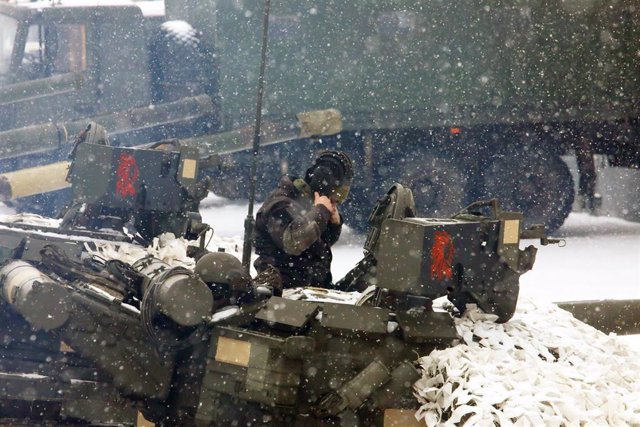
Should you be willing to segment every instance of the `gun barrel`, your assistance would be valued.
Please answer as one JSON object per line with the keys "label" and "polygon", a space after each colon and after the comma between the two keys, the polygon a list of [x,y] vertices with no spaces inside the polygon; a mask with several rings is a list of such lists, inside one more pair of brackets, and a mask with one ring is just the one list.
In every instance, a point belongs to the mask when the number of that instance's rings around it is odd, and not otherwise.
{"label": "gun barrel", "polygon": [[[316,110],[296,114],[296,121],[289,119],[279,121],[263,122],[261,128],[261,146],[266,146],[277,143],[315,136],[323,136],[334,135],[342,131],[342,116],[339,110],[332,109]],[[227,154],[252,149],[254,128],[250,126],[217,133],[210,134],[184,139],[180,141],[181,146],[193,147],[198,149],[202,157],[207,157],[213,154]]]}
{"label": "gun barrel", "polygon": [[84,84],[84,77],[82,73],[67,73],[46,78],[11,84],[0,87],[0,106],[7,104],[12,104],[17,102],[30,101],[57,93],[62,93],[69,92],[80,89]]}
{"label": "gun barrel", "polygon": [[70,183],[65,180],[70,163],[66,161],[0,174],[0,201],[8,201],[43,193],[55,191],[69,187]]}
{"label": "gun barrel", "polygon": [[215,111],[211,98],[206,95],[201,95],[194,97],[186,98],[173,102],[132,109],[86,119],[57,124],[51,123],[34,125],[0,132],[0,159],[8,159],[53,151],[64,147],[71,148],[70,143],[74,136],[85,129],[87,122],[92,121],[99,123],[108,129],[110,138],[116,138],[120,145],[131,145],[137,141],[151,141],[161,139],[161,135],[169,128],[182,126],[191,127],[197,120],[212,116]]}

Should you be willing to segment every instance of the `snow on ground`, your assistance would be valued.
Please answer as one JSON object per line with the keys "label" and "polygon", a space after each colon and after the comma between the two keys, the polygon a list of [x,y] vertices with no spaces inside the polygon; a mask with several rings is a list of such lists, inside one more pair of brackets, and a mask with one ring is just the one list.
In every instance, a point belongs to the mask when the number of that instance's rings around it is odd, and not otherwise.
{"label": "snow on ground", "polygon": [[556,235],[565,239],[567,243],[566,247],[549,246],[539,249],[536,263],[532,271],[521,276],[522,294],[548,301],[563,301],[572,300],[640,298],[640,224],[614,218],[590,216],[582,213],[573,213]]}

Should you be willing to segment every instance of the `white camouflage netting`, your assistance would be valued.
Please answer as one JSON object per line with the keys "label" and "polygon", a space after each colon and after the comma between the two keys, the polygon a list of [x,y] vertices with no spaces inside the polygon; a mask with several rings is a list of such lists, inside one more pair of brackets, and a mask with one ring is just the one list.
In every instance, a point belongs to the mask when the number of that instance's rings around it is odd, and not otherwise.
{"label": "white camouflage netting", "polygon": [[419,360],[424,375],[414,386],[416,396],[422,405],[415,417],[424,420],[428,426],[543,426],[613,426],[640,425],[640,354],[612,336],[607,335],[577,320],[570,314],[554,305],[520,299],[515,317],[506,324],[493,323],[494,316],[485,314],[472,306],[463,319],[456,319],[456,327],[462,342],[457,346],[433,352]]}
{"label": "white camouflage netting", "polygon": [[[163,261],[172,266],[183,266],[188,268],[192,268],[196,265],[192,258],[187,257],[187,246],[190,245],[198,246],[198,241],[189,241],[183,238],[177,238],[171,233],[164,233],[158,237],[154,238],[152,243],[147,249],[140,246],[118,242],[100,241],[94,241],[92,245],[87,245],[86,248],[88,252],[94,255],[98,255],[105,259],[117,259],[127,263],[132,264],[141,259],[151,255]],[[236,239],[230,238],[224,238],[213,235],[208,238],[207,249],[211,251],[223,250],[241,259],[241,246],[239,247]]]}

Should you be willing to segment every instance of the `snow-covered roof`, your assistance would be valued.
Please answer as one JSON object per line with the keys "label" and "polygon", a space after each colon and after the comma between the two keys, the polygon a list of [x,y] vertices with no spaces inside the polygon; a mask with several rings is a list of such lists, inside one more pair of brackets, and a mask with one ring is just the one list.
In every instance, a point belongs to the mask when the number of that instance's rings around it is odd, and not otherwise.
{"label": "snow-covered roof", "polygon": [[142,10],[143,14],[147,16],[164,16],[164,0],[153,0],[136,2],[132,0],[57,0],[55,1],[41,0],[33,2],[20,0],[15,1],[4,1],[4,3],[18,5],[27,9],[38,10],[42,9],[55,8],[93,7],[124,7],[126,6],[137,7]]}

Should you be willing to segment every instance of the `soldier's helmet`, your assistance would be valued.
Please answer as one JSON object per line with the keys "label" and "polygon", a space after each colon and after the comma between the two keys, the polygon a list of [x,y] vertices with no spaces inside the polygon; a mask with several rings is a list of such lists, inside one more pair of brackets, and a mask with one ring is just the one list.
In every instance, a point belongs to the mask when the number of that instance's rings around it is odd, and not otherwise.
{"label": "soldier's helmet", "polygon": [[311,166],[306,170],[305,179],[313,191],[328,197],[337,203],[341,203],[347,198],[353,178],[353,168],[352,161],[346,153],[341,151],[332,151],[328,150],[320,153]]}

